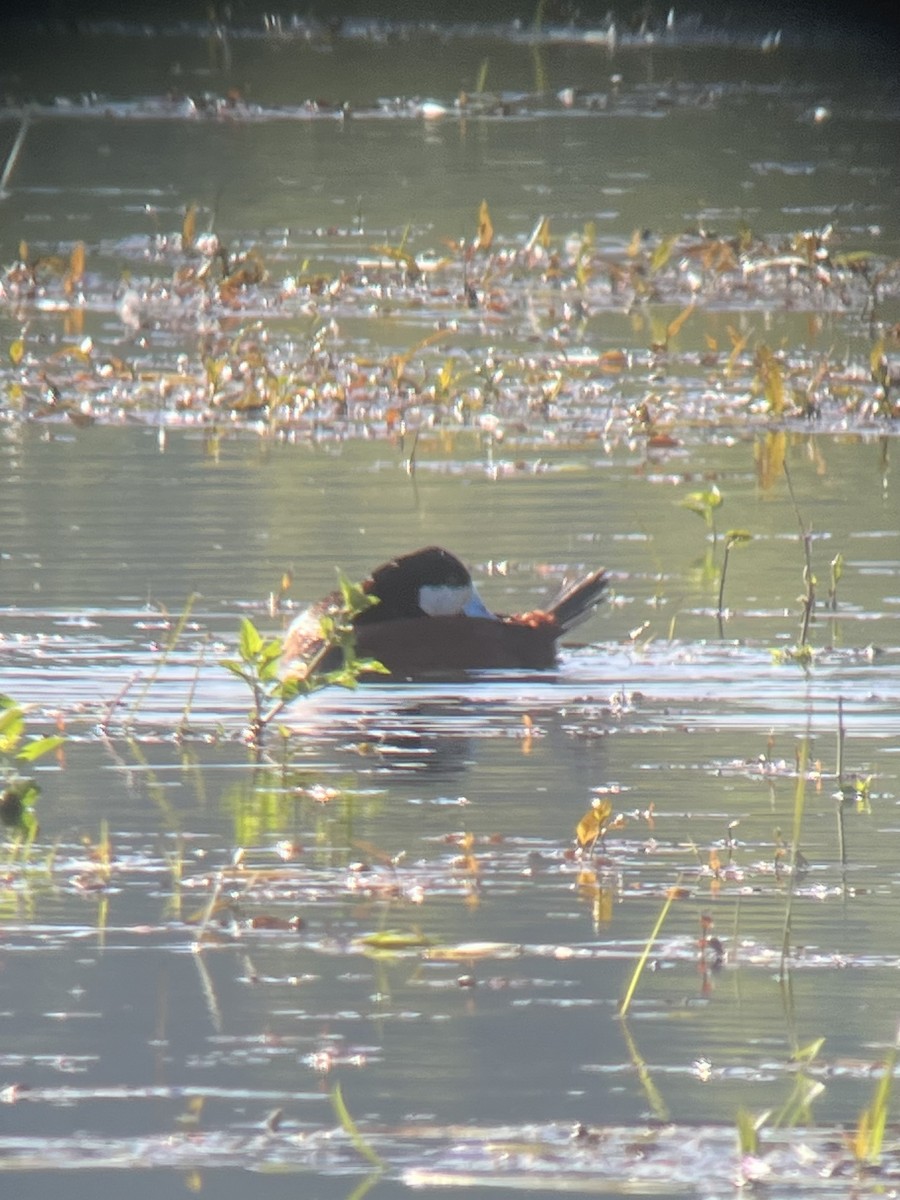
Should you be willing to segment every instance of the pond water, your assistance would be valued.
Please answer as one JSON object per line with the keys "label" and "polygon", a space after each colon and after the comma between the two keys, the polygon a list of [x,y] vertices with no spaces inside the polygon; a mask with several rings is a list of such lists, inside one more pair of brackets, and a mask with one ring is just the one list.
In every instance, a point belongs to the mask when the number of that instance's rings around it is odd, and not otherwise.
{"label": "pond water", "polygon": [[[4,848],[0,956],[0,1164],[17,1196],[92,1195],[126,1165],[133,1194],[361,1196],[558,1193],[724,1196],[756,1177],[776,1196],[861,1194],[896,1183],[898,1141],[889,1128],[880,1173],[860,1174],[850,1142],[895,1044],[900,822],[900,556],[895,385],[900,288],[896,78],[863,48],[706,38],[678,25],[655,41],[608,46],[558,31],[529,41],[517,30],[228,31],[224,44],[197,30],[25,34],[3,80],[0,339],[0,691],[27,706],[29,734],[65,733],[65,746],[28,768],[40,785],[37,839]],[[511,613],[548,602],[564,578],[605,563],[612,594],[551,671],[364,686],[299,700],[260,758],[246,746],[249,694],[219,663],[234,654],[242,616],[274,634],[334,583],[336,566],[355,579],[397,551],[439,542],[466,559],[489,606]],[[609,802],[611,829],[593,849],[576,846],[576,828],[594,802]],[[738,1153],[739,1111],[764,1118],[759,1153]],[[625,1018],[618,1011],[656,924],[661,921]]]}

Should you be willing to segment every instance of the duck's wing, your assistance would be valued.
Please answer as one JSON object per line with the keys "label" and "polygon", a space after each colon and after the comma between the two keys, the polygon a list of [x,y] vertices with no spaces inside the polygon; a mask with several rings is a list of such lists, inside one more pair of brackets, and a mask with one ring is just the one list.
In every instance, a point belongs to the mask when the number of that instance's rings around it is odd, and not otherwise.
{"label": "duck's wing", "polygon": [[[297,615],[289,627],[284,639],[281,662],[290,674],[291,664],[310,663],[322,650],[325,643],[322,635],[321,622],[323,618],[336,616],[342,611],[343,599],[339,591],[335,591],[311,605]],[[321,665],[330,670],[331,663]]]}

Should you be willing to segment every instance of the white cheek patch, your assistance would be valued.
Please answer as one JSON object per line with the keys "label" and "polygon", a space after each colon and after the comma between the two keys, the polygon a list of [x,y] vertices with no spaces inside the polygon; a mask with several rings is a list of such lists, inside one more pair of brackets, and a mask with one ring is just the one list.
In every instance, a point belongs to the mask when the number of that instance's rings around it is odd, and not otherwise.
{"label": "white cheek patch", "polygon": [[472,597],[473,591],[472,586],[456,587],[424,585],[419,589],[419,607],[428,615],[433,617],[442,616],[454,616],[463,614]]}
{"label": "white cheek patch", "polygon": [[484,604],[473,585],[458,587],[423,585],[419,592],[419,606],[429,617],[462,615],[493,620],[499,619]]}

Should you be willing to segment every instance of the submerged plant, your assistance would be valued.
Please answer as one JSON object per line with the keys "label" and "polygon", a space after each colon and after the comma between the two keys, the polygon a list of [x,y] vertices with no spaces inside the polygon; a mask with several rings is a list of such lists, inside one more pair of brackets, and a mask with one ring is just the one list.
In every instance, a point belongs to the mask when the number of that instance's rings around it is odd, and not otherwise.
{"label": "submerged plant", "polygon": [[34,779],[20,774],[20,767],[33,762],[62,745],[65,739],[59,735],[44,736],[25,742],[26,726],[24,708],[8,696],[0,695],[0,823],[18,836],[31,840],[37,834],[38,822],[33,808],[41,789]]}
{"label": "submerged plant", "polygon": [[[266,639],[249,618],[244,618],[241,623],[238,647],[239,658],[222,660],[222,666],[243,681],[252,693],[250,743],[260,747],[267,728],[297,696],[307,696],[328,686],[355,688],[362,674],[388,672],[377,660],[357,657],[353,617],[379,601],[339,573],[339,603],[319,620],[320,638],[310,658],[287,676],[281,671],[284,642],[280,637]],[[341,655],[340,666],[333,668],[327,665],[335,659],[335,651]]]}

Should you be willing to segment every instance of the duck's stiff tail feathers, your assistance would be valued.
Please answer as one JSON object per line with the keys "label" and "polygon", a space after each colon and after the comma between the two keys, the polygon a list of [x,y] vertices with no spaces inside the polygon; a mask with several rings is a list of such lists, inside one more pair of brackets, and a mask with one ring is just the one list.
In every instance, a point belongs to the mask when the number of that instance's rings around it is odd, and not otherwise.
{"label": "duck's stiff tail feathers", "polygon": [[588,618],[593,610],[602,598],[608,585],[608,577],[605,568],[601,568],[574,582],[563,587],[559,594],[547,610],[548,615],[552,617],[561,634],[567,633]]}

